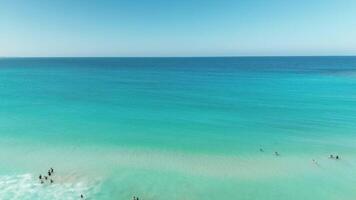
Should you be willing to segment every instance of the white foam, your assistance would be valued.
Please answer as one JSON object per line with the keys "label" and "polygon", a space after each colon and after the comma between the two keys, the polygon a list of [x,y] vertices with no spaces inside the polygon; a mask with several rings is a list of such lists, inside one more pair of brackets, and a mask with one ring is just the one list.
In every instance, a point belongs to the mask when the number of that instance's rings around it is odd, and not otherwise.
{"label": "white foam", "polygon": [[21,174],[23,175],[4,176],[0,176],[0,199],[3,200],[48,200],[64,199],[68,200],[75,199],[79,199],[81,193],[87,196],[93,196],[99,191],[100,183],[99,181],[88,181],[84,179],[71,180],[65,177],[54,177],[54,180],[59,180],[52,184],[46,182],[43,184],[40,183],[37,177],[31,174]]}

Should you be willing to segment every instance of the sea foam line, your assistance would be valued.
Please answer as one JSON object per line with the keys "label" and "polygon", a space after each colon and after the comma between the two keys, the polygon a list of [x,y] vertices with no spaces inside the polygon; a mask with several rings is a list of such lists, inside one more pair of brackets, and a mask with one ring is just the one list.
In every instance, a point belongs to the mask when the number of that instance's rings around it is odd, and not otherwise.
{"label": "sea foam line", "polygon": [[96,181],[87,181],[83,179],[79,179],[75,181],[66,181],[66,177],[58,177],[60,181],[52,184],[48,183],[41,184],[38,180],[37,176],[30,174],[23,174],[19,175],[15,175],[11,176],[8,175],[0,176],[0,200],[31,200],[35,199],[44,200],[69,199],[67,200],[76,199],[82,194],[85,194],[91,196],[99,192],[100,182]]}

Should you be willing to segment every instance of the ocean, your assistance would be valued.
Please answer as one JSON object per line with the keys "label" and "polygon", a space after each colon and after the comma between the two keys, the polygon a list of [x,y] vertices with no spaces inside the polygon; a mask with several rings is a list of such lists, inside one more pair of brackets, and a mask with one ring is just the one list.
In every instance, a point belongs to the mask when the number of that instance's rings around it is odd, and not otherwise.
{"label": "ocean", "polygon": [[[0,58],[0,200],[31,200],[80,199],[81,194],[87,199],[110,200],[128,200],[136,196],[143,200],[219,200],[223,199],[246,200],[316,200],[350,200],[356,198],[356,57],[210,57],[204,58]],[[45,175],[51,166],[55,172],[41,183],[38,176]],[[328,157],[338,155],[340,159]]]}

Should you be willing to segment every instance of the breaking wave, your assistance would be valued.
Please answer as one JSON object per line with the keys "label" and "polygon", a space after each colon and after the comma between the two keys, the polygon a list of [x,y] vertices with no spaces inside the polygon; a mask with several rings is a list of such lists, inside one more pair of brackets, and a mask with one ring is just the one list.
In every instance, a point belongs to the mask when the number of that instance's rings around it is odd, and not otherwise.
{"label": "breaking wave", "polygon": [[20,174],[22,175],[4,176],[0,176],[0,200],[36,200],[34,199],[42,200],[55,200],[64,199],[68,200],[75,199],[79,199],[80,195],[83,194],[87,196],[92,196],[98,193],[100,185],[100,181],[89,181],[84,179],[78,178],[75,181],[73,178],[63,177],[55,177],[56,182],[52,183],[46,182],[42,184],[39,182],[38,177],[31,174]]}

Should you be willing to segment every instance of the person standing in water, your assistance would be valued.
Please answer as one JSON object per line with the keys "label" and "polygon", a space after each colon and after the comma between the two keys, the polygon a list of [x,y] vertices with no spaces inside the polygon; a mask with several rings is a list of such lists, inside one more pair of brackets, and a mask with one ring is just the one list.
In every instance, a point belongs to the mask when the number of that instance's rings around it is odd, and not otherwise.
{"label": "person standing in water", "polygon": [[314,159],[312,159],[312,161],[315,165],[319,166],[318,162]]}

